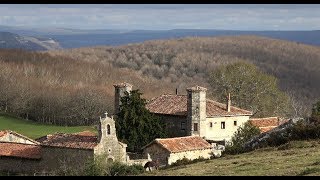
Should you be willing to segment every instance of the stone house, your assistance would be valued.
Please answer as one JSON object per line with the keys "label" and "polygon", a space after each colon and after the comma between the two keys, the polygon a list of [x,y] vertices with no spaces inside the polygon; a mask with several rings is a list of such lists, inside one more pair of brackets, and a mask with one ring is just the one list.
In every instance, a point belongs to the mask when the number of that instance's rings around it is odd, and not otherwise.
{"label": "stone house", "polygon": [[211,157],[213,152],[212,145],[202,138],[198,136],[185,136],[187,137],[166,138],[156,139],[150,143],[143,147],[143,151],[145,154],[149,154],[152,160],[158,160],[160,166],[165,166],[170,165],[180,159],[186,158],[190,160],[197,159],[200,157],[207,159]]}
{"label": "stone house", "polygon": [[[127,145],[118,141],[116,134],[115,123],[112,117],[108,117],[106,112],[106,118],[100,118],[99,132],[98,136],[91,132],[85,132],[70,134],[62,133],[58,133],[47,135],[37,139],[35,141],[29,138],[31,142],[27,141],[23,143],[21,139],[16,138],[17,140],[9,142],[0,142],[0,171],[21,172],[47,172],[72,169],[81,170],[85,167],[85,165],[99,156],[104,158],[106,162],[117,161],[128,164],[140,164],[144,165],[148,160],[148,158],[133,159],[129,157],[126,151]],[[7,135],[1,130],[0,137],[1,139]],[[36,143],[31,144],[32,140]]]}
{"label": "stone house", "polygon": [[[209,141],[216,142],[221,142],[229,141],[236,130],[242,125],[249,120],[249,117],[253,114],[251,112],[231,105],[230,95],[225,103],[220,103],[206,98],[206,88],[197,86],[186,89],[187,93],[186,95],[171,94],[164,94],[149,100],[146,107],[149,111],[157,116],[166,123],[168,129],[171,137],[196,136],[202,137]],[[120,103],[120,97],[122,97],[125,91],[130,92],[132,89],[132,85],[128,83],[114,84],[115,90],[115,112],[118,113]]]}

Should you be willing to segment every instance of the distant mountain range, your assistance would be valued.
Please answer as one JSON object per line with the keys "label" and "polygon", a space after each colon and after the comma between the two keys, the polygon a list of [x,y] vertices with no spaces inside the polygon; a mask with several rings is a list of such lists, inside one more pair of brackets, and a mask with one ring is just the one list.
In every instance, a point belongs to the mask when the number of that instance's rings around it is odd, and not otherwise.
{"label": "distant mountain range", "polygon": [[115,46],[120,45],[124,45],[132,43],[138,43],[150,40],[165,39],[180,38],[192,36],[204,37],[223,36],[248,35],[264,36],[266,37],[292,41],[306,44],[320,46],[320,30],[308,31],[249,31],[227,30],[201,29],[184,29],[162,30],[137,30],[115,29],[79,30],[81,29],[59,28],[28,28],[20,27],[0,26],[0,32],[8,32],[17,34],[23,37],[32,37],[38,39],[37,37],[47,38],[52,40],[59,44],[63,48],[72,48],[87,47],[105,45]]}
{"label": "distant mountain range", "polygon": [[21,36],[20,35],[8,32],[0,32],[0,48],[11,49],[18,49],[33,50],[37,51],[42,50],[54,50],[61,49],[59,43],[50,38],[44,37]]}

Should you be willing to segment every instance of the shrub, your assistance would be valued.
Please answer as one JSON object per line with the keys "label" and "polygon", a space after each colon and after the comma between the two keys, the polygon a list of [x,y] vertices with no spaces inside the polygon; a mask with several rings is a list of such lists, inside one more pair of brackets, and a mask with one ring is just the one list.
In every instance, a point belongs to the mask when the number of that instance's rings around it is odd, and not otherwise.
{"label": "shrub", "polygon": [[290,128],[288,130],[291,136],[290,139],[293,140],[302,140],[315,139],[319,139],[320,137],[320,124],[308,124],[301,122],[296,122],[298,123],[294,125]]}
{"label": "shrub", "polygon": [[194,163],[209,160],[202,157],[201,158],[200,156],[196,159],[191,160],[185,157],[182,159],[180,159],[170,165],[170,167],[185,165]]}
{"label": "shrub", "polygon": [[227,144],[226,143],[225,153],[230,154],[237,154],[242,153],[248,151],[244,148],[244,144],[254,137],[255,136],[260,134],[260,130],[255,126],[253,126],[250,122],[246,122],[244,125],[239,127],[238,129],[234,134],[231,140],[231,143]]}
{"label": "shrub", "polygon": [[144,166],[133,164],[135,165],[128,165],[118,162],[114,162],[109,168],[109,174],[107,175],[114,176],[118,176],[135,175],[140,174],[144,172],[146,170],[142,167]]}

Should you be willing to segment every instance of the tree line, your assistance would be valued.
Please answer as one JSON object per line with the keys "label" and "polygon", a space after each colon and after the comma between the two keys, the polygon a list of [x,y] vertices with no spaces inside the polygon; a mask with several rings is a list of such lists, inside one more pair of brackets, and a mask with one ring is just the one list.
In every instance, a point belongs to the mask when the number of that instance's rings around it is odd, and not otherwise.
{"label": "tree line", "polygon": [[148,98],[158,93],[165,92],[169,86],[159,82],[150,78],[142,78],[136,72],[128,70],[119,70],[114,68],[109,64],[98,62],[89,62],[70,58],[63,56],[52,56],[46,53],[28,52],[21,50],[0,50],[0,112],[9,113],[27,119],[39,122],[60,125],[85,125],[94,124],[105,111],[113,112],[114,92],[112,84],[129,80],[134,86],[152,90],[146,93]]}
{"label": "tree line", "polygon": [[306,113],[310,113],[311,106],[320,95],[320,84],[314,82],[320,82],[320,47],[307,45],[299,43],[256,36],[223,36],[221,37],[191,37],[178,39],[145,41],[147,42],[114,47],[103,46],[90,48],[82,48],[57,51],[49,51],[50,54],[66,55],[67,56],[88,61],[94,61],[107,62],[118,68],[126,68],[134,70],[145,76],[152,77],[174,83],[181,84],[180,87],[184,90],[188,84],[196,84],[206,86],[210,84],[209,74],[220,66],[240,61],[247,61],[255,65],[264,72],[274,76],[279,80],[279,85],[281,90],[290,93],[292,98],[296,103],[295,109]]}

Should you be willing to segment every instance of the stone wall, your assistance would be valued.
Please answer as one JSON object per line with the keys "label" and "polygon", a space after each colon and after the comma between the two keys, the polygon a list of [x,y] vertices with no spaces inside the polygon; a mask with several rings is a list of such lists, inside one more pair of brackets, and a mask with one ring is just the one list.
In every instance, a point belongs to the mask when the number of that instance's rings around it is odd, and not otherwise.
{"label": "stone wall", "polygon": [[52,147],[42,147],[41,152],[42,150],[42,155],[41,159],[28,159],[12,157],[0,157],[0,171],[19,172],[31,174],[38,173],[46,172],[48,173],[52,172],[56,172],[64,170],[69,169],[77,171],[82,171],[86,164],[92,160],[93,160],[93,150],[77,149],[66,148]]}
{"label": "stone wall", "polygon": [[32,173],[32,174],[37,171],[38,171],[39,165],[41,161],[41,159],[37,160],[30,159],[26,159],[11,157],[0,157],[0,171],[3,172],[13,172]]}
{"label": "stone wall", "polygon": [[[159,117],[161,121],[162,121],[166,124],[168,131],[168,136],[171,137],[180,137],[187,136],[188,129],[187,128],[187,121],[186,116],[182,116],[166,115],[154,114]],[[184,129],[185,130],[181,129],[181,124],[184,123]]]}
{"label": "stone wall", "polygon": [[170,165],[180,159],[183,159],[184,157],[190,159],[190,160],[197,159],[200,157],[207,159],[209,159],[211,156],[213,152],[213,150],[211,149],[204,149],[191,151],[187,151],[175,153],[171,153],[159,145],[157,144],[152,144],[144,149],[144,153],[150,155],[150,157],[153,161],[158,160],[160,167]]}
{"label": "stone wall", "polygon": [[42,150],[42,158],[41,160],[39,169],[43,171],[50,171],[59,169],[62,170],[68,168],[79,171],[83,170],[84,169],[86,164],[93,161],[94,155],[93,150],[87,149],[74,149],[70,148],[50,147],[43,147]]}
{"label": "stone wall", "polygon": [[144,149],[143,153],[147,155],[148,154],[149,154],[151,159],[154,161],[158,160],[160,167],[162,166],[166,166],[168,163],[168,158],[170,155],[170,153],[165,149],[160,146],[161,145],[156,144],[152,144]]}

